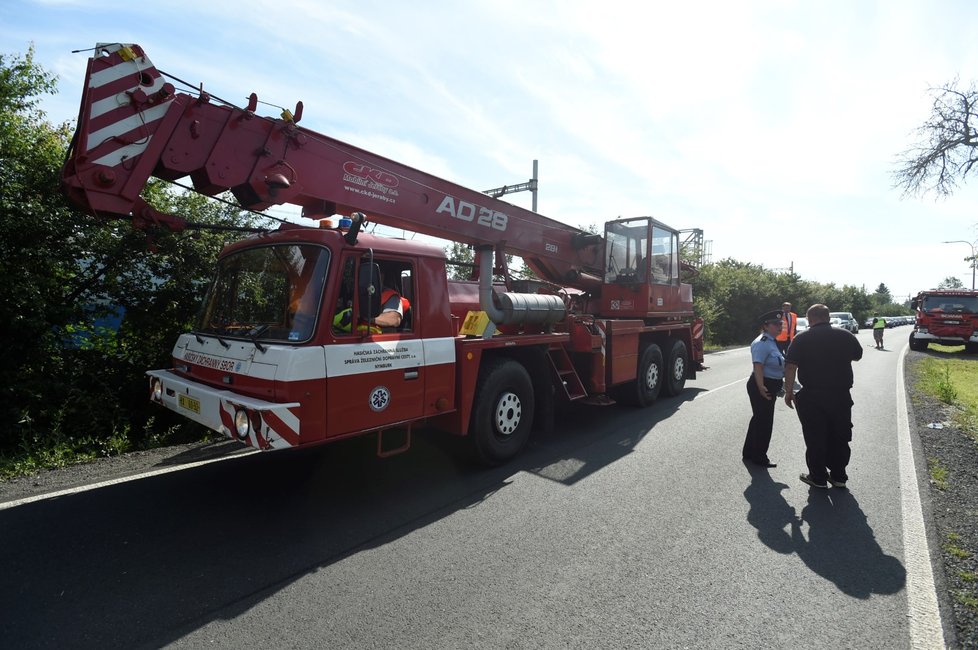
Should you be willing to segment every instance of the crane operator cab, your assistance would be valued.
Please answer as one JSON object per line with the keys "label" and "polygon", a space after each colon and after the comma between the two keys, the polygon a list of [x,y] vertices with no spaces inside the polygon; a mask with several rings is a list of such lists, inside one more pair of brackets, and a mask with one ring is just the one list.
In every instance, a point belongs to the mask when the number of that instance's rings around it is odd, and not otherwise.
{"label": "crane operator cab", "polygon": [[691,311],[691,304],[687,307],[681,296],[691,292],[683,291],[679,278],[679,235],[677,231],[649,217],[614,220],[606,224],[604,287],[602,291],[602,313],[607,315],[642,317],[677,311]]}
{"label": "crane operator cab", "polygon": [[673,285],[678,282],[679,258],[678,233],[648,217],[634,219],[620,220],[609,222],[606,228],[606,256],[605,283],[622,283],[649,282],[662,285]]}

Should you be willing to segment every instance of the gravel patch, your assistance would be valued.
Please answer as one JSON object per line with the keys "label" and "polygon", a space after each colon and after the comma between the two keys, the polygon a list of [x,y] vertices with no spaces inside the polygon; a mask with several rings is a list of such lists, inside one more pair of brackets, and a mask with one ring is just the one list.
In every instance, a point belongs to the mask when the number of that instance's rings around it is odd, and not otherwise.
{"label": "gravel patch", "polygon": [[[932,528],[930,537],[938,548],[932,550],[934,557],[939,556],[943,566],[935,566],[935,572],[943,571],[943,576],[936,576],[943,613],[947,621],[953,621],[955,639],[947,639],[949,647],[978,648],[978,444],[974,438],[954,426],[952,420],[954,408],[922,392],[915,381],[915,366],[928,356],[925,352],[909,352],[907,356],[905,372],[910,414],[911,433],[918,437],[930,470],[929,491],[930,515],[927,525]],[[947,473],[942,477],[934,470],[942,470]]]}

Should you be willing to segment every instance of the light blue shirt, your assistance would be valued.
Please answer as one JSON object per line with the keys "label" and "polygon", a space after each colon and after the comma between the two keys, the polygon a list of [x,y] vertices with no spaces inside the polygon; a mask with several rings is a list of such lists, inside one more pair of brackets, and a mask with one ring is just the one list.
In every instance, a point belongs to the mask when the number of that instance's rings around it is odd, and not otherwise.
{"label": "light blue shirt", "polygon": [[784,379],[784,358],[773,337],[765,333],[761,333],[751,344],[751,353],[752,363],[758,363],[762,364],[764,377],[768,379]]}

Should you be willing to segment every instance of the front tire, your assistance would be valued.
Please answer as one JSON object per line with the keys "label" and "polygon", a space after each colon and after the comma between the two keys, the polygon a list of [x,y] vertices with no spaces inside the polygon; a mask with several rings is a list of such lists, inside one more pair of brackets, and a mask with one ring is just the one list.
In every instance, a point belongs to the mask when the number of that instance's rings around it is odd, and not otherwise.
{"label": "front tire", "polygon": [[495,359],[488,362],[482,371],[475,393],[475,403],[470,430],[470,436],[476,459],[484,465],[494,466],[502,464],[516,456],[525,444],[531,431],[534,415],[534,396],[531,378],[524,366],[511,359]]}
{"label": "front tire", "polygon": [[920,340],[915,338],[911,332],[909,339],[909,346],[911,350],[916,351],[923,351],[927,350],[929,345],[927,341]]}

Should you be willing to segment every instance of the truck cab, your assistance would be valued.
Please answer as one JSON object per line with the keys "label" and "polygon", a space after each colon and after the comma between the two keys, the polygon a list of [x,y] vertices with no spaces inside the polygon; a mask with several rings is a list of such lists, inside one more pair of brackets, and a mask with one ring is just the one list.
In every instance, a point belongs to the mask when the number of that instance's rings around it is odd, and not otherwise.
{"label": "truck cab", "polygon": [[952,346],[964,345],[967,353],[978,353],[978,291],[958,290],[924,290],[911,300],[911,306],[916,312],[914,328],[910,334],[909,341],[911,349],[919,351],[926,350],[930,343]]}

